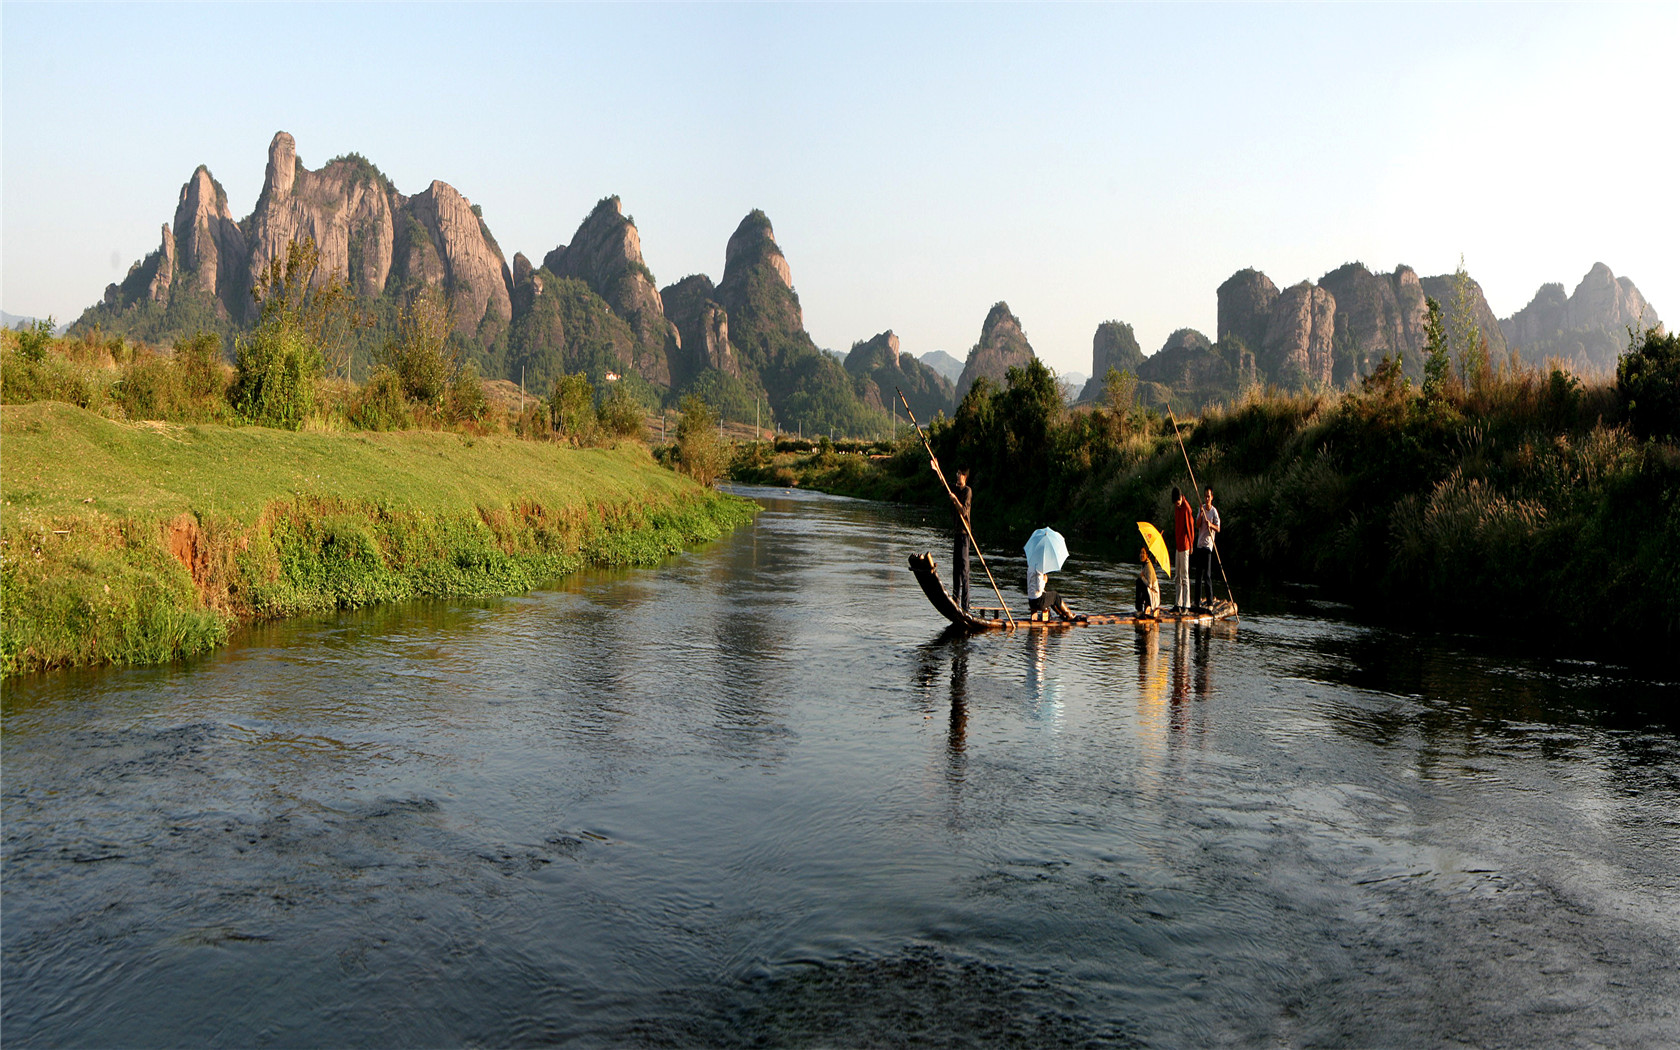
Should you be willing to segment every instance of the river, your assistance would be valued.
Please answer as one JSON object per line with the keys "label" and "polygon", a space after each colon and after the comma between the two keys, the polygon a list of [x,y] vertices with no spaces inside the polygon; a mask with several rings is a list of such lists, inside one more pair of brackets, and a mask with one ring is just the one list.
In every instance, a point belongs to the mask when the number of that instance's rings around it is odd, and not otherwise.
{"label": "river", "polygon": [[[425,603],[267,626],[191,664],[38,676],[4,683],[3,1001],[0,1034],[7,1046],[1000,1045],[1047,1046],[1673,1046],[1680,1041],[1680,747],[1673,677],[1369,624],[1299,588],[1247,603],[1240,623],[1201,629],[1110,627],[949,638],[903,563],[916,550],[947,560],[942,523],[920,511],[780,490],[745,490],[768,508],[751,526],[654,569],[581,574],[548,591],[484,602]],[[1128,604],[1133,570],[1077,545],[1058,586],[1079,610]],[[999,556],[1000,583],[1019,591],[1021,561]]]}

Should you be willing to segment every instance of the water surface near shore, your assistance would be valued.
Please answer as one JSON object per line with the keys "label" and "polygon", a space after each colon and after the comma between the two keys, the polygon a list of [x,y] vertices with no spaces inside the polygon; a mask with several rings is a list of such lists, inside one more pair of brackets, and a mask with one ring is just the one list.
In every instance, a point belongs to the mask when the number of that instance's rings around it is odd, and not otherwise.
{"label": "water surface near shore", "polygon": [[[854,1045],[921,1040],[937,1045],[1671,1045],[1680,1025],[1680,734],[1656,718],[1677,687],[1642,673],[1362,625],[1337,606],[1285,593],[1216,628],[1109,629],[948,637],[903,564],[907,554],[948,544],[923,512],[800,493],[747,489],[769,509],[737,533],[650,570],[580,574],[554,590],[481,603],[426,603],[256,629],[229,649],[185,665],[39,676],[4,683],[4,1040],[10,1045]],[[1129,600],[1132,571],[1076,549],[1060,588],[1082,610]],[[1020,560],[998,557],[999,582],[1019,592]]]}

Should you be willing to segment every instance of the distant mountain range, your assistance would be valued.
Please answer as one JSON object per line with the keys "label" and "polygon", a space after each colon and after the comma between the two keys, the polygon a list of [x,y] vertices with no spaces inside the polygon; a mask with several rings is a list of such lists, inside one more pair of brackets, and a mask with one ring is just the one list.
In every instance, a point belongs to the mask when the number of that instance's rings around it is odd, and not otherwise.
{"label": "distant mountain range", "polygon": [[[902,390],[920,416],[948,413],[979,375],[1002,383],[1007,369],[1035,358],[1020,322],[1001,301],[991,309],[964,361],[938,350],[914,358],[890,331],[856,342],[847,353],[819,350],[806,331],[788,262],[763,212],[749,212],[728,240],[721,280],[697,273],[660,288],[641,254],[639,229],[616,197],[602,198],[570,238],[534,262],[521,252],[508,261],[475,204],[440,180],[413,196],[404,195],[367,159],[351,153],[310,171],[298,156],[293,136],[280,131],[271,142],[263,188],[251,215],[235,220],[222,187],[202,165],[183,184],[172,221],[161,226],[159,248],[139,261],[73,324],[160,343],[205,329],[234,338],[257,321],[252,279],[293,241],[312,238],[320,254],[316,282],[338,273],[356,295],[373,323],[359,334],[354,367],[365,369],[372,349],[391,336],[400,307],[421,288],[438,288],[449,303],[454,338],[486,377],[520,380],[541,390],[563,373],[586,372],[598,385],[614,374],[650,404],[698,393],[733,419],[751,418],[766,406],[783,428],[862,434],[883,431],[895,390]],[[1098,398],[1110,366],[1135,373],[1143,403],[1192,407],[1233,396],[1250,383],[1337,387],[1355,382],[1387,354],[1398,354],[1409,374],[1421,374],[1426,295],[1448,307],[1452,325],[1474,325],[1495,356],[1516,345],[1531,363],[1555,356],[1587,375],[1612,370],[1629,325],[1658,323],[1656,312],[1631,283],[1597,263],[1570,296],[1557,283],[1543,286],[1529,305],[1506,320],[1495,319],[1475,281],[1420,276],[1404,265],[1385,275],[1350,262],[1319,279],[1279,290],[1262,272],[1242,269],[1219,287],[1217,339],[1183,328],[1147,358],[1124,322],[1103,322],[1093,337],[1092,372],[1078,397]]]}

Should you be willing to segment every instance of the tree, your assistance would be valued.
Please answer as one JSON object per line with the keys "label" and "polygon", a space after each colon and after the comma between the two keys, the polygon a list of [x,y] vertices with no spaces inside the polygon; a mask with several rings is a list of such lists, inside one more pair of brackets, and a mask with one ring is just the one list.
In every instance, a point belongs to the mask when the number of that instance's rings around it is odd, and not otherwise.
{"label": "tree", "polygon": [[1630,330],[1630,348],[1617,364],[1617,390],[1632,429],[1639,437],[1680,439],[1680,333],[1661,334],[1657,327],[1645,330],[1641,344]]}
{"label": "tree", "polygon": [[587,444],[593,437],[597,421],[594,400],[594,389],[586,374],[580,372],[561,376],[554,381],[549,404],[554,429],[570,438],[575,445]]}
{"label": "tree", "polygon": [[437,407],[442,405],[450,384],[460,372],[461,363],[450,342],[450,335],[453,327],[449,305],[438,290],[431,287],[421,287],[399,313],[395,338],[388,340],[375,356],[378,363],[390,369],[400,382],[405,396],[410,400]]}
{"label": "tree", "polygon": [[54,321],[50,316],[43,320],[37,320],[31,325],[20,330],[18,334],[17,351],[26,360],[38,363],[44,359],[48,347],[52,344],[54,337],[53,333]]}
{"label": "tree", "polygon": [[1451,378],[1451,358],[1444,327],[1441,304],[1432,297],[1426,297],[1427,316],[1425,330],[1423,396],[1429,400],[1439,400],[1444,397]]}
{"label": "tree", "polygon": [[1453,276],[1453,301],[1450,306],[1446,327],[1452,355],[1459,363],[1461,380],[1468,386],[1479,385],[1485,381],[1489,365],[1486,342],[1476,321],[1476,286],[1467,272],[1462,256]]}
{"label": "tree", "polygon": [[337,272],[314,286],[320,256],[312,239],[289,244],[285,258],[276,257],[264,267],[250,293],[261,308],[257,328],[236,343],[235,380],[228,397],[239,415],[251,422],[296,430],[314,408],[314,384],[328,360],[341,361],[347,374],[350,336],[361,322],[353,297]]}
{"label": "tree", "polygon": [[725,460],[724,450],[717,432],[718,420],[704,400],[690,394],[681,404],[682,417],[677,427],[676,459],[682,471],[701,484],[709,486],[722,471]]}
{"label": "tree", "polygon": [[1110,365],[1105,375],[1103,388],[1105,400],[1110,411],[1118,418],[1124,419],[1134,406],[1136,394],[1137,382],[1136,376],[1128,370],[1120,370]]}

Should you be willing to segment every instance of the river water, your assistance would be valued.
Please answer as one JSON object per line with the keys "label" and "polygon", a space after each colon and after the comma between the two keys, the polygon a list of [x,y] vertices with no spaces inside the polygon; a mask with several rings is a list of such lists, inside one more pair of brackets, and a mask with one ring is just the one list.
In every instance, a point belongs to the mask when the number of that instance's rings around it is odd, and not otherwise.
{"label": "river water", "polygon": [[[44,676],[5,683],[2,1039],[11,1046],[497,1046],[570,1045],[1673,1046],[1680,1041],[1680,747],[1673,678],[1368,625],[1301,589],[1254,601],[1237,624],[948,638],[904,565],[906,554],[947,544],[923,512],[820,496],[745,489],[768,507],[752,526],[655,569],[578,575],[554,590],[490,602],[420,604],[256,629],[222,652],[186,665]],[[1059,587],[1078,609],[1127,603],[1132,570],[1077,546]],[[996,565],[1018,592],[1021,561]]]}

